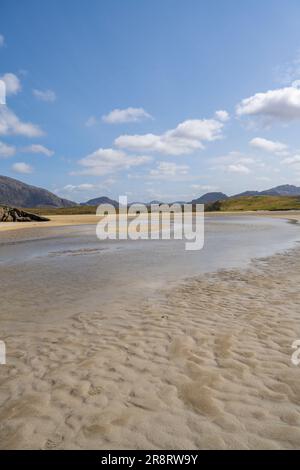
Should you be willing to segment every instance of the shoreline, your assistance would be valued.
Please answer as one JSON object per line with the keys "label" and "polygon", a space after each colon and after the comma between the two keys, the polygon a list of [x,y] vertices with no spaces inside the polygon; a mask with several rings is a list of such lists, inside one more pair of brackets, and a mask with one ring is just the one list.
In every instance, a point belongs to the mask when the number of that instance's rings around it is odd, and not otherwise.
{"label": "shoreline", "polygon": [[[43,228],[49,228],[73,226],[88,225],[96,225],[99,221],[99,216],[87,214],[71,215],[54,215],[48,216],[44,214],[45,217],[51,217],[51,221],[47,222],[4,222],[0,223],[0,234],[11,231],[30,229],[31,230]],[[275,218],[281,218],[287,220],[291,220],[296,222],[300,222],[300,211],[259,211],[261,212],[253,211],[236,211],[232,212],[209,212],[205,213],[205,217],[246,216],[268,217]]]}

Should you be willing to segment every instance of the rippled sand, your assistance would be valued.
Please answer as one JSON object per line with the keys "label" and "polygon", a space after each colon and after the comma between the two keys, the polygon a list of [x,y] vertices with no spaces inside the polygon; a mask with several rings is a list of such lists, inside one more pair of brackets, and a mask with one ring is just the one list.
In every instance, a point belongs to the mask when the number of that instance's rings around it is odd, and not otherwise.
{"label": "rippled sand", "polygon": [[32,325],[31,332],[22,333],[16,324],[14,331],[7,327],[0,334],[9,346],[7,366],[0,366],[0,448],[5,449],[74,449],[104,448],[216,449],[300,448],[300,368],[291,364],[292,342],[300,337],[300,248],[285,253],[255,262],[245,271],[232,270],[188,280],[160,298],[149,298],[137,308],[127,307],[121,300],[108,312],[99,310],[92,315],[78,315],[60,325]]}

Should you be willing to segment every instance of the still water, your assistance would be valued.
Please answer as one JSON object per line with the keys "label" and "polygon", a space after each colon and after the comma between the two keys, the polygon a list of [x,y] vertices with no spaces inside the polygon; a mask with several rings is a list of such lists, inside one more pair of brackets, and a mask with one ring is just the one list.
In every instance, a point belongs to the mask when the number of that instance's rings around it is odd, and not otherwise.
{"label": "still water", "polygon": [[0,236],[0,279],[1,291],[0,320],[4,322],[54,322],[61,318],[82,312],[97,311],[103,308],[109,308],[110,304],[125,306],[131,303],[139,304],[145,298],[151,298],[163,288],[172,286],[187,277],[228,268],[245,267],[254,258],[266,257],[283,250],[293,247],[300,238],[300,226],[283,220],[259,217],[243,216],[207,217],[205,219],[205,239],[204,248],[200,251],[185,251],[185,241],[178,240],[100,241],[96,238],[95,226],[89,225],[55,228],[44,228],[33,231],[26,229],[22,230],[22,235],[18,235],[14,232],[3,232]]}

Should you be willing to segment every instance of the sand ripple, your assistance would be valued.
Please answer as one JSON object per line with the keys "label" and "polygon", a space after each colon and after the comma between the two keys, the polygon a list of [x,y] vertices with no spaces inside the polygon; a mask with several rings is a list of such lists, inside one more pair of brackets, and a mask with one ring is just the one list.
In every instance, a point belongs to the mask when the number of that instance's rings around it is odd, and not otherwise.
{"label": "sand ripple", "polygon": [[209,449],[300,448],[300,369],[291,364],[292,342],[300,337],[299,307],[300,249],[266,260],[257,261],[248,271],[227,271],[187,281],[165,295],[164,299],[150,298],[138,307],[128,307],[121,301],[109,312],[100,310],[91,314],[80,314],[61,325],[40,326],[31,332],[5,329],[1,334],[8,347],[8,366],[0,366],[0,445],[2,449],[23,448],[53,449],[126,448]]}

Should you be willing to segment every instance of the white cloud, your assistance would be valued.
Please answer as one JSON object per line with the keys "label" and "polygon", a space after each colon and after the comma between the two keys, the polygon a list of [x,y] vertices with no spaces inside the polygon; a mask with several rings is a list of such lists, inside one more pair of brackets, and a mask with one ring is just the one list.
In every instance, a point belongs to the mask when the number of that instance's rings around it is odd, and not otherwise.
{"label": "white cloud", "polygon": [[172,179],[184,176],[188,174],[189,170],[189,166],[185,165],[180,165],[172,162],[168,162],[162,161],[157,163],[157,165],[156,169],[152,169],[149,174],[150,178],[159,179]]}
{"label": "white cloud", "polygon": [[230,173],[248,174],[252,171],[246,166],[240,163],[236,163],[238,164],[232,164],[227,166],[226,170]]}
{"label": "white cloud", "polygon": [[34,89],[33,91],[33,95],[38,99],[42,101],[49,102],[54,102],[56,99],[56,95],[54,91],[52,90],[42,90]]}
{"label": "white cloud", "polygon": [[16,148],[14,146],[8,145],[0,141],[0,159],[3,158],[8,158],[14,156],[16,152]]}
{"label": "white cloud", "polygon": [[277,155],[281,155],[283,156],[287,154],[288,147],[287,145],[277,141],[273,141],[258,137],[253,139],[249,142],[251,146],[267,152],[273,153]]}
{"label": "white cloud", "polygon": [[94,194],[95,195],[101,191],[109,191],[111,186],[117,181],[112,178],[108,178],[96,184],[88,183],[82,183],[74,185],[75,184],[68,184],[62,188],[58,188],[54,189],[55,194],[65,195],[66,198],[73,197],[77,197],[81,198],[82,194],[86,193],[90,196]]}
{"label": "white cloud", "polygon": [[14,171],[21,174],[31,174],[33,171],[33,167],[28,164],[27,164],[23,162],[16,162],[12,167],[13,171]]}
{"label": "white cloud", "polygon": [[181,123],[174,129],[168,131],[160,135],[151,134],[137,135],[122,135],[115,140],[115,144],[121,148],[125,148],[136,151],[149,152],[155,152],[172,155],[178,155],[187,154],[204,147],[203,142],[208,141],[212,141],[222,138],[221,132],[223,127],[223,123],[214,119],[195,120],[187,120]]}
{"label": "white cloud", "polygon": [[300,164],[300,155],[294,155],[294,156],[283,159],[281,163],[285,165],[291,166]]}
{"label": "white cloud", "polygon": [[219,110],[217,111],[216,111],[215,115],[217,119],[218,119],[222,122],[224,122],[228,121],[230,117],[228,112],[224,110]]}
{"label": "white cloud", "polygon": [[219,188],[216,186],[210,185],[192,184],[191,187],[192,189],[200,191],[206,191],[208,192],[215,191]]}
{"label": "white cloud", "polygon": [[14,112],[4,105],[0,105],[0,135],[20,135],[28,137],[37,137],[43,135],[42,130],[36,125],[29,122],[23,122],[16,116]]}
{"label": "white cloud", "polygon": [[5,40],[4,36],[1,34],[0,35],[0,47],[4,46]]}
{"label": "white cloud", "polygon": [[115,124],[132,122],[136,122],[140,121],[144,119],[151,118],[151,115],[142,108],[137,108],[129,107],[126,109],[116,109],[112,111],[106,115],[102,116],[102,120],[107,123],[111,124]]}
{"label": "white cloud", "polygon": [[70,192],[85,191],[89,191],[94,189],[98,186],[92,184],[86,183],[81,183],[83,184],[75,185],[69,184],[64,187],[63,190],[64,191]]}
{"label": "white cloud", "polygon": [[22,152],[27,153],[42,154],[46,156],[51,157],[54,153],[55,152],[42,145],[38,144],[32,144],[32,145],[25,147],[22,150]]}
{"label": "white cloud", "polygon": [[17,94],[21,89],[21,83],[19,79],[15,74],[11,73],[7,73],[3,75],[0,78],[5,84],[6,88],[6,95],[8,96]]}
{"label": "white cloud", "polygon": [[262,116],[271,120],[290,121],[300,119],[300,88],[294,86],[282,88],[268,91],[264,93],[258,93],[241,101],[236,108],[237,115],[240,116],[246,115],[251,116]]}
{"label": "white cloud", "polygon": [[243,153],[236,151],[232,151],[228,153],[228,154],[214,158],[213,161],[218,164],[220,168],[223,168],[222,164],[223,165],[234,163],[233,164],[239,163],[248,165],[249,164],[253,164],[258,162],[254,158],[247,156],[246,157]]}
{"label": "white cloud", "polygon": [[216,157],[213,161],[217,164],[210,169],[213,170],[217,170],[225,172],[243,174],[248,174],[252,171],[249,167],[254,166],[259,167],[262,165],[260,161],[256,160],[251,157],[245,156],[239,152],[233,151],[228,154],[220,157]]}
{"label": "white cloud", "polygon": [[85,168],[79,172],[73,173],[74,174],[91,175],[96,176],[100,176],[116,172],[124,169],[128,169],[132,167],[139,166],[148,163],[152,158],[145,156],[130,156],[122,151],[109,148],[99,148],[99,149],[80,160],[79,164]]}

